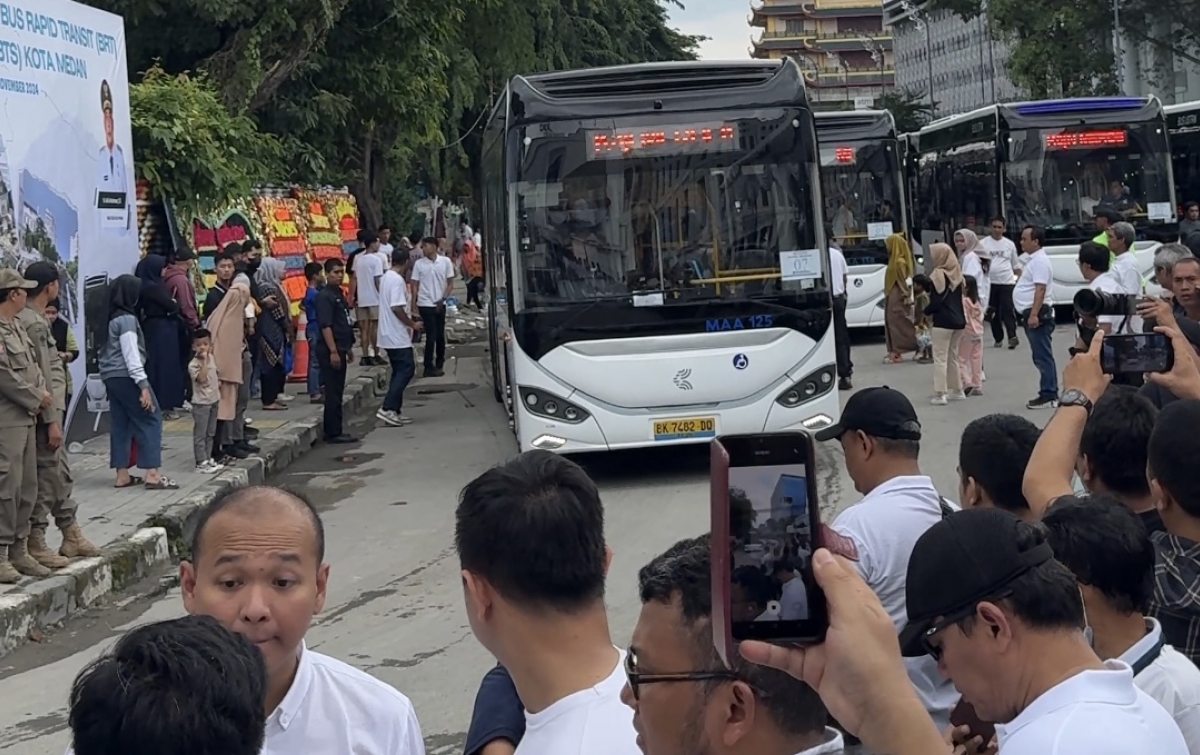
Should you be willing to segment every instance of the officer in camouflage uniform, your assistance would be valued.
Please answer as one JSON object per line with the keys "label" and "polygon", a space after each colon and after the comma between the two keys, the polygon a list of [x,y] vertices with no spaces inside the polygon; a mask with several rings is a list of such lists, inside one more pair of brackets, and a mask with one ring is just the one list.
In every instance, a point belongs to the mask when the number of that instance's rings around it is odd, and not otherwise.
{"label": "officer in camouflage uniform", "polygon": [[[65,567],[71,558],[99,556],[101,551],[86,539],[76,519],[76,503],[72,498],[73,484],[65,447],[66,394],[67,390],[66,368],[58,353],[49,323],[44,314],[47,304],[57,298],[60,292],[59,272],[56,266],[48,262],[36,262],[25,268],[24,277],[38,285],[28,292],[26,306],[18,316],[33,344],[39,366],[48,381],[53,398],[53,404],[38,415],[36,427],[37,459],[37,487],[27,551],[39,563],[50,570]],[[46,537],[50,514],[62,534],[62,546],[57,554],[49,548]]]}
{"label": "officer in camouflage uniform", "polygon": [[35,422],[38,414],[52,405],[53,399],[38,364],[33,344],[17,317],[25,307],[28,291],[38,285],[24,278],[14,269],[3,267],[0,271],[0,583],[16,583],[22,576],[45,576],[50,571],[29,555],[27,542],[37,489]]}

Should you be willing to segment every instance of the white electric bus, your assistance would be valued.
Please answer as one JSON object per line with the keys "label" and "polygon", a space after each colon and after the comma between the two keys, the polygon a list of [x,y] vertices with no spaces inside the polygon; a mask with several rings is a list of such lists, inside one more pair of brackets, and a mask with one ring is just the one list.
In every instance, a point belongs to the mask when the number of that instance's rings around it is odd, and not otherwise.
{"label": "white electric bus", "polygon": [[1191,202],[1200,202],[1200,101],[1165,106],[1166,117],[1171,149],[1174,183],[1177,200],[1180,204],[1179,213],[1181,220],[1186,217],[1185,206]]}
{"label": "white electric bus", "polygon": [[882,327],[885,309],[883,285],[888,255],[884,240],[893,233],[908,235],[904,194],[901,144],[898,140],[892,115],[886,111],[833,111],[815,113],[821,168],[821,186],[825,209],[826,233],[831,232],[846,258],[848,269],[846,318],[849,328]]}
{"label": "white electric bus", "polygon": [[1054,266],[1053,299],[1059,307],[1069,307],[1075,292],[1087,286],[1076,263],[1079,244],[1100,235],[1094,213],[1104,208],[1120,214],[1134,226],[1137,237],[1134,249],[1143,277],[1153,275],[1153,255],[1161,244],[1178,239],[1170,150],[1163,108],[1156,97],[1110,97],[1039,101],[993,105],[933,122],[919,132],[917,213],[921,239],[936,236],[950,242],[955,231],[964,227],[984,236],[993,215],[1005,216],[1008,236],[1016,240],[1025,224],[1046,228],[1046,250]]}
{"label": "white electric bus", "polygon": [[650,64],[517,76],[507,84],[487,123],[483,157],[483,236],[492,244],[487,253],[491,357],[496,399],[506,404],[520,448],[569,453],[704,442],[719,434],[824,428],[839,417],[831,307],[814,124],[798,64],[786,60],[727,63],[686,62]]}

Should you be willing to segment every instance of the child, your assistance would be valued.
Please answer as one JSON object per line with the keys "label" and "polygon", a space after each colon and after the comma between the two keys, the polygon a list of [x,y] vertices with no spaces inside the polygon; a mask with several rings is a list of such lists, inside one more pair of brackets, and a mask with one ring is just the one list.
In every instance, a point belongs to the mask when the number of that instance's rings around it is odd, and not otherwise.
{"label": "child", "polygon": [[957,358],[965,394],[969,396],[978,396],[983,395],[982,385],[983,339],[983,309],[979,296],[978,283],[973,276],[964,276],[964,284],[963,305],[966,324],[959,346]]}
{"label": "child", "polygon": [[919,363],[928,364],[933,362],[932,349],[932,324],[931,317],[923,312],[930,304],[929,292],[933,289],[932,282],[928,277],[923,274],[913,275],[914,307],[913,320],[917,333],[917,343],[918,347],[915,358]]}
{"label": "child", "polygon": [[312,404],[322,403],[322,398],[317,355],[317,347],[320,337],[320,332],[317,319],[317,294],[325,282],[323,265],[319,262],[310,262],[305,265],[304,274],[308,285],[303,301],[306,322],[305,335],[308,345],[309,362],[307,372],[307,392]]}
{"label": "child", "polygon": [[194,421],[193,434],[194,457],[196,463],[195,472],[210,474],[219,472],[224,467],[212,459],[213,446],[217,427],[219,388],[215,357],[212,352],[212,340],[210,331],[200,328],[193,333],[193,357],[188,366],[193,386],[192,412]]}

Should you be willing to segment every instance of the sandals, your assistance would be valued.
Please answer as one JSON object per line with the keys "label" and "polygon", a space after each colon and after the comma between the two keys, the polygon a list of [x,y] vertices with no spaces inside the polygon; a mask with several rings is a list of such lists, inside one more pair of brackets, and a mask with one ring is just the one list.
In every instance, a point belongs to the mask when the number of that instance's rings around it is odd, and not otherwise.
{"label": "sandals", "polygon": [[265,405],[261,408],[265,411],[286,411],[287,409],[286,405],[280,404],[274,404],[270,405]]}
{"label": "sandals", "polygon": [[114,484],[113,488],[121,489],[144,484],[144,478],[138,476],[130,475],[129,480],[126,484]]}
{"label": "sandals", "polygon": [[154,483],[146,482],[144,484],[145,489],[150,490],[176,490],[180,489],[179,484],[169,478],[163,477]]}

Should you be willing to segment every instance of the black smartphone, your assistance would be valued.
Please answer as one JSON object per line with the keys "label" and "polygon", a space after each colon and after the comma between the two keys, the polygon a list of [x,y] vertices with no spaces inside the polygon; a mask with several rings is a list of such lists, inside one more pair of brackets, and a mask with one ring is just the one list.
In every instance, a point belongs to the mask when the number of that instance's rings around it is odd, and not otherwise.
{"label": "black smartphone", "polygon": [[982,738],[982,744],[985,749],[996,733],[995,724],[991,722],[986,722],[981,719],[972,704],[964,700],[960,700],[951,713],[950,720],[951,725],[955,727],[966,726],[969,730],[971,736],[978,736]]}
{"label": "black smartphone", "polygon": [[812,437],[801,431],[749,435],[722,436],[713,440],[711,476],[713,620],[715,646],[727,662],[738,642],[749,639],[785,643],[815,643],[823,640],[829,623],[825,596],[814,580],[811,561],[814,548],[824,545],[815,477],[815,447]]}
{"label": "black smartphone", "polygon": [[1162,333],[1152,332],[1146,333],[1110,335],[1104,338],[1101,350],[1101,369],[1106,374],[1142,373],[1169,372],[1174,366],[1174,350],[1170,339]]}

